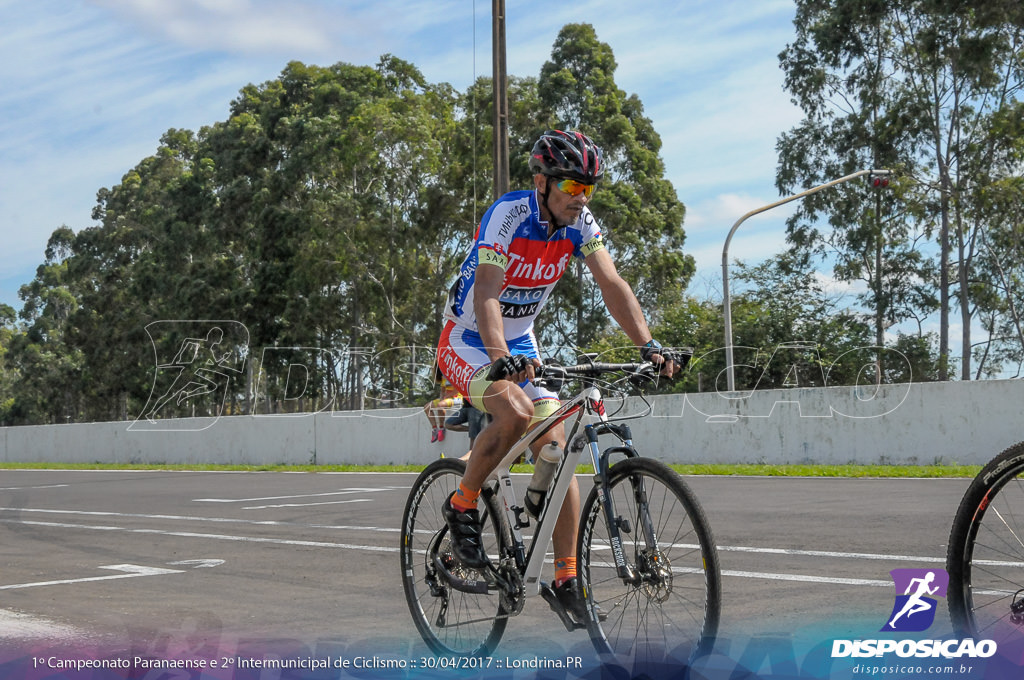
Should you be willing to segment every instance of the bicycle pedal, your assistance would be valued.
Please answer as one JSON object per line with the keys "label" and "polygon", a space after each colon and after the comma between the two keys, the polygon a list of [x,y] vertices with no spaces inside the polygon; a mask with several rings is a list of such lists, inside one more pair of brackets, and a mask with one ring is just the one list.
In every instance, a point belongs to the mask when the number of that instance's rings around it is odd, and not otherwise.
{"label": "bicycle pedal", "polygon": [[584,629],[586,625],[575,622],[572,617],[562,605],[552,587],[546,583],[541,582],[540,587],[540,593],[542,597],[556,614],[568,632],[572,632],[576,630]]}

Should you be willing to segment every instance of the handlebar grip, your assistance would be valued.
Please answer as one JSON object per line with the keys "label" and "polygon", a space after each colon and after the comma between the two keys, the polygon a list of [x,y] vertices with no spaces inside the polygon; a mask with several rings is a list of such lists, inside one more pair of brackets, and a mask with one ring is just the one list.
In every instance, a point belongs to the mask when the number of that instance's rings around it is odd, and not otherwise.
{"label": "handlebar grip", "polygon": [[487,380],[492,382],[504,379],[510,376],[525,370],[529,362],[529,358],[523,355],[516,354],[503,357],[493,362],[486,376]]}

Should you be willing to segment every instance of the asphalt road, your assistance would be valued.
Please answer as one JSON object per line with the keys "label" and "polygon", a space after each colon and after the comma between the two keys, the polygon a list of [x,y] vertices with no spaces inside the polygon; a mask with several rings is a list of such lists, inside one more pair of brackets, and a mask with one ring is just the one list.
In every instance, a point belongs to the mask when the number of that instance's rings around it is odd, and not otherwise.
{"label": "asphalt road", "polygon": [[[323,654],[395,655],[412,659],[427,654],[408,615],[399,577],[398,528],[412,474],[338,473],[234,473],[139,471],[4,471],[0,480],[0,648],[31,653],[60,646],[115,648],[159,656],[201,652],[217,658],[275,646]],[[777,636],[871,636],[884,624],[895,600],[890,570],[905,567],[942,567],[950,523],[968,480],[689,477],[688,481],[705,507],[719,546],[723,579],[722,638],[740,640]],[[510,623],[499,648],[503,653],[558,654],[590,648],[585,632],[567,633],[539,597]],[[942,602],[933,633],[949,632],[948,615]]]}

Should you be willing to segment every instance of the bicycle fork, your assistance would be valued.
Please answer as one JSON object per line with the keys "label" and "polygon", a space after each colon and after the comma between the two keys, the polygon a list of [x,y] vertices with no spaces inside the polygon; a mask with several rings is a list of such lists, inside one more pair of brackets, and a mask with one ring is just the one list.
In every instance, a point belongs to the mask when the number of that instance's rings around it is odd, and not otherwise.
{"label": "bicycle fork", "polygon": [[[630,534],[635,530],[628,518],[617,514],[613,501],[608,492],[609,488],[608,479],[611,455],[618,453],[630,458],[640,456],[632,446],[631,431],[627,425],[617,425],[604,421],[585,426],[581,438],[585,436],[595,470],[594,482],[597,490],[597,498],[604,514],[617,576],[631,586],[639,586],[646,580],[661,583],[665,580],[666,570],[659,564],[660,552],[657,547],[657,535],[650,516],[647,497],[642,478],[638,476],[630,479],[637,511],[638,530],[642,531],[645,549],[637,558],[645,563],[637,565],[627,561],[623,547],[622,534]],[[602,452],[598,444],[598,436],[608,431],[620,439],[622,445],[609,447]]]}

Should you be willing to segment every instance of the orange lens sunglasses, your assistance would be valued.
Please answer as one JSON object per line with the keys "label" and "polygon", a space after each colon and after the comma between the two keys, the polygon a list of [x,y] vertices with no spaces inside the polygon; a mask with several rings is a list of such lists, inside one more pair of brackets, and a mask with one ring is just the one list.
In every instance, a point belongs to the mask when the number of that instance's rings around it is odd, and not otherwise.
{"label": "orange lens sunglasses", "polygon": [[556,185],[561,191],[572,196],[579,196],[582,192],[588,199],[594,192],[597,185],[582,183],[572,179],[564,179],[557,182]]}

